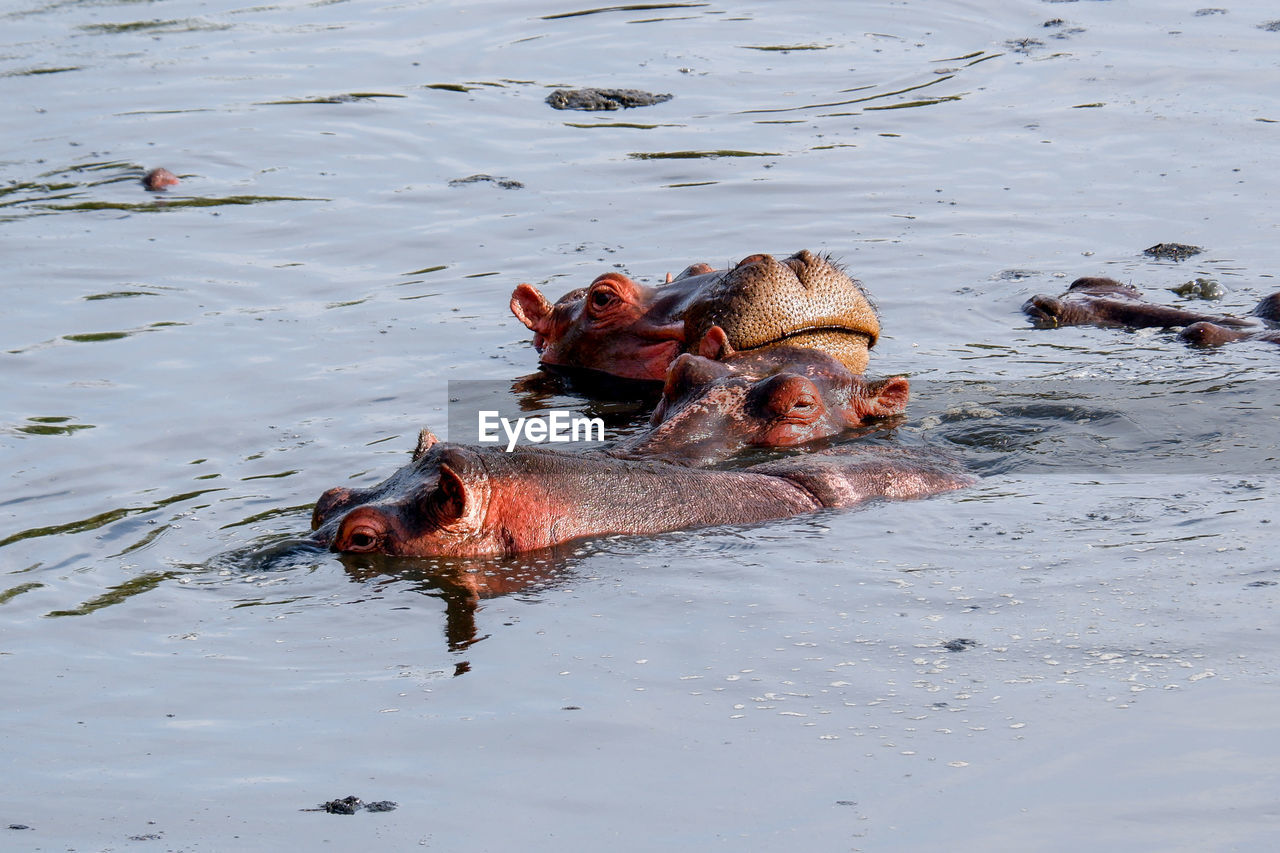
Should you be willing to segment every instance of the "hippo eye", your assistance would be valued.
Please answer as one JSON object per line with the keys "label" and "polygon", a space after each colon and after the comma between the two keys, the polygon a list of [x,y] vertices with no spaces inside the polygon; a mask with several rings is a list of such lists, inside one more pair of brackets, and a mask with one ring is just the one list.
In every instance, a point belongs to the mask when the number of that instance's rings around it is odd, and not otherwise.
{"label": "hippo eye", "polygon": [[591,304],[594,308],[601,309],[606,308],[615,301],[615,295],[606,289],[597,289],[592,292],[590,298]]}
{"label": "hippo eye", "polygon": [[370,525],[362,523],[355,526],[347,532],[341,541],[339,550],[346,552],[367,553],[379,550],[381,543],[381,532]]}

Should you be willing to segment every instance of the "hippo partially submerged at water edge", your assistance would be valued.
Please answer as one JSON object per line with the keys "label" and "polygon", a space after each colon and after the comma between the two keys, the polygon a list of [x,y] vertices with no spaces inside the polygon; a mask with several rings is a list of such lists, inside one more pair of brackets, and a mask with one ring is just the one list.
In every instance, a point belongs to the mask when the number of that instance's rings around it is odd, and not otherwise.
{"label": "hippo partially submerged at water edge", "polygon": [[1023,306],[1023,310],[1040,329],[1072,325],[1092,325],[1108,327],[1165,328],[1184,327],[1180,335],[1189,342],[1204,345],[1214,345],[1239,340],[1258,340],[1280,343],[1280,332],[1268,327],[1280,321],[1280,292],[1263,299],[1246,318],[1187,310],[1146,301],[1138,289],[1109,278],[1085,277],[1073,282],[1061,297],[1034,295]]}
{"label": "hippo partially submerged at water edge", "polygon": [[[838,435],[870,420],[904,413],[909,397],[909,381],[901,376],[872,381],[855,374],[823,351],[781,345],[764,350],[724,355],[723,348],[709,357],[685,353],[679,356],[669,369],[662,396],[651,418],[651,428],[616,444],[607,453],[621,458],[656,459],[688,465],[707,465],[730,458],[745,447],[771,448],[790,447]],[[723,331],[718,338],[723,346]]]}
{"label": "hippo partially submerged at water edge", "polygon": [[569,292],[552,305],[536,288],[523,283],[514,290],[510,306],[516,317],[534,333],[534,345],[544,366],[591,369],[626,378],[662,381],[670,364],[683,352],[702,353],[717,344],[707,338],[713,327],[720,327],[732,351],[751,351],[782,345],[822,349],[857,374],[863,371],[880,331],[879,320],[860,284],[826,258],[803,250],[779,262],[767,254],[750,255],[728,270],[713,270],[708,264],[696,264],[663,285],[649,288],[615,271],[601,275],[587,287]]}
{"label": "hippo partially submerged at water edge", "polygon": [[649,534],[715,525],[756,523],[831,508],[851,507],[876,498],[905,499],[922,497],[967,486],[974,480],[948,460],[892,449],[837,449],[731,471],[711,471],[661,463],[620,460],[597,454],[573,454],[531,447],[508,453],[498,449],[440,443],[425,429],[412,461],[378,485],[364,489],[333,488],[323,493],[314,510],[312,542],[335,551],[403,556],[468,556],[509,555],[593,536],[617,534]]}

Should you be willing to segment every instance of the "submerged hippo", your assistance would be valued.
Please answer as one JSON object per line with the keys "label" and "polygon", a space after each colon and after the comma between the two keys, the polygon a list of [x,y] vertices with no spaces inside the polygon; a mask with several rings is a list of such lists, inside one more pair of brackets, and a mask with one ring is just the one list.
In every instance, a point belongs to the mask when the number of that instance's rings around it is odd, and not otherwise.
{"label": "submerged hippo", "polygon": [[1260,331],[1244,331],[1208,322],[1199,322],[1187,327],[1178,335],[1184,340],[1198,346],[1216,346],[1235,341],[1254,341],[1280,344],[1280,330]]}
{"label": "submerged hippo", "polygon": [[728,270],[713,270],[708,264],[696,264],[663,285],[649,288],[615,271],[601,275],[587,287],[569,292],[552,305],[536,288],[523,283],[514,290],[510,305],[513,314],[535,334],[533,342],[544,365],[592,369],[627,378],[662,381],[671,362],[682,352],[704,353],[711,327],[720,327],[733,351],[750,351],[783,344],[824,350],[857,374],[863,371],[880,331],[879,320],[860,284],[827,259],[802,250],[781,262],[764,254],[750,255]]}
{"label": "submerged hippo", "polygon": [[[1280,344],[1280,330],[1243,329],[1211,321],[1199,321],[1187,327],[1180,333],[1180,337],[1190,343],[1202,346],[1214,346],[1235,341],[1256,341]],[[1280,292],[1265,297],[1251,312],[1251,316],[1259,319],[1269,326],[1280,322]]]}
{"label": "submerged hippo", "polygon": [[146,189],[157,192],[167,190],[169,187],[176,186],[181,182],[175,174],[164,168],[157,168],[150,171],[142,178],[142,182]]}
{"label": "submerged hippo", "polygon": [[847,429],[863,425],[867,420],[904,413],[909,395],[909,380],[899,377],[871,381],[855,374],[822,351],[782,345],[765,350],[724,355],[724,349],[713,358],[685,353],[679,356],[669,369],[662,397],[652,416],[650,429],[616,444],[608,453],[623,458],[652,458],[689,465],[705,465],[726,459],[744,447],[789,447],[840,434]]}
{"label": "submerged hippo", "polygon": [[709,471],[653,462],[624,461],[597,455],[564,453],[537,448],[508,453],[494,449],[440,443],[424,429],[413,461],[376,486],[365,489],[334,488],[324,492],[313,511],[313,541],[334,551],[409,556],[466,556],[509,555],[592,536],[616,534],[648,534],[723,524],[746,524],[793,516],[829,507],[850,507],[875,498],[917,498],[969,485],[974,481],[951,462],[894,450],[834,451],[768,463],[736,471]]}
{"label": "submerged hippo", "polygon": [[1104,277],[1085,277],[1073,282],[1066,293],[1059,297],[1040,295],[1032,296],[1023,306],[1023,310],[1038,328],[1053,328],[1072,325],[1087,325],[1147,328],[1183,327],[1202,322],[1246,332],[1263,330],[1262,319],[1280,319],[1280,293],[1267,298],[1254,310],[1252,317],[1244,318],[1193,311],[1146,301],[1137,288]]}

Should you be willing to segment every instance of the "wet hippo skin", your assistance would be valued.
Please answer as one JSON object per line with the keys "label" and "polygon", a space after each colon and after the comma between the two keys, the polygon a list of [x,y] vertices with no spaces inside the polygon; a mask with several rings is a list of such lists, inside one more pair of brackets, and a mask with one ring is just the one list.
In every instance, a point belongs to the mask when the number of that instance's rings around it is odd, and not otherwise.
{"label": "wet hippo skin", "polygon": [[509,305],[517,318],[534,333],[533,343],[544,365],[598,370],[621,377],[662,381],[670,364],[682,352],[699,352],[713,326],[722,330],[731,349],[745,351],[783,345],[822,349],[857,374],[865,369],[869,349],[881,333],[878,318],[860,284],[826,258],[802,250],[781,261],[764,254],[751,255],[727,270],[715,270],[706,264],[695,264],[665,284],[650,288],[616,272],[602,274],[587,287],[571,291],[552,304],[533,286],[521,283],[514,291]]}
{"label": "wet hippo skin", "polygon": [[1023,310],[1038,328],[1048,328],[1073,325],[1138,328],[1169,328],[1184,327],[1179,336],[1190,343],[1209,346],[1240,340],[1253,340],[1280,343],[1280,332],[1267,327],[1280,320],[1280,292],[1266,297],[1246,317],[1198,312],[1147,301],[1138,289],[1109,278],[1087,277],[1078,279],[1059,297],[1036,294],[1024,303]]}
{"label": "wet hippo skin", "polygon": [[901,376],[872,381],[854,373],[820,350],[782,346],[759,351],[717,357],[686,354],[679,356],[669,370],[662,397],[652,415],[650,428],[615,445],[608,453],[621,458],[656,459],[689,465],[706,465],[725,460],[747,447],[768,448],[791,447],[834,436],[872,420],[904,413],[909,397],[909,381]]}
{"label": "wet hippo skin", "polygon": [[516,554],[586,537],[614,534],[648,534],[714,525],[755,523],[836,507],[851,507],[876,498],[918,498],[970,485],[972,479],[948,460],[891,449],[841,449],[782,460],[735,471],[713,471],[653,462],[619,460],[596,454],[572,454],[537,448],[512,451],[439,443],[425,430],[413,461],[369,489],[330,488],[318,501],[313,514],[312,542],[335,551],[410,556],[475,556]]}

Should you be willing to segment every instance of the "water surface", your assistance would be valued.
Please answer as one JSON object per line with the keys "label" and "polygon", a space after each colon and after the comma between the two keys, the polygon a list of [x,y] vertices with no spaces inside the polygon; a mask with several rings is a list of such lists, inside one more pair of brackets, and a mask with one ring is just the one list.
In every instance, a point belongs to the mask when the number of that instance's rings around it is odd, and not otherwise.
{"label": "water surface", "polygon": [[[1267,444],[1280,352],[1258,343],[1194,351],[1166,331],[1032,330],[1017,306],[1083,275],[1112,275],[1176,304],[1167,289],[1206,276],[1228,289],[1214,310],[1242,312],[1280,286],[1275,155],[1280,124],[1280,25],[1261,1],[1204,9],[1149,2],[670,3],[604,7],[540,2],[13,2],[0,15],[0,93],[6,102],[1,177],[0,447],[7,485],[0,505],[0,636],[8,796],[3,847],[16,850],[349,848],[482,850],[933,849],[1269,850],[1280,836],[1277,719],[1275,449]],[[527,332],[504,307],[518,281],[558,294],[615,267],[650,283],[687,265],[806,248],[834,253],[874,292],[886,328],[871,369],[911,376],[919,389],[908,422],[885,441],[949,446],[985,476],[966,493],[743,528],[604,540],[499,564],[365,561],[289,549],[324,488],[375,483],[405,460],[422,425],[445,432],[450,380],[515,381],[537,369]],[[670,102],[611,114],[552,110],[543,100],[554,88],[586,86],[672,93]],[[397,811],[344,817],[300,810],[346,794],[399,802]],[[1160,405],[1184,412],[1180,393],[1238,418],[1159,422]],[[1142,249],[1169,240],[1206,248],[1184,262],[1152,260]],[[137,181],[158,165],[183,178],[173,191],[149,195]],[[532,405],[600,405],[549,394]],[[1124,402],[1144,382],[1153,390],[1136,410]]]}

